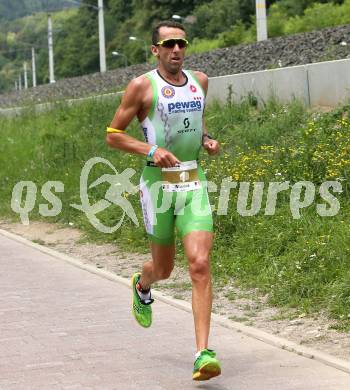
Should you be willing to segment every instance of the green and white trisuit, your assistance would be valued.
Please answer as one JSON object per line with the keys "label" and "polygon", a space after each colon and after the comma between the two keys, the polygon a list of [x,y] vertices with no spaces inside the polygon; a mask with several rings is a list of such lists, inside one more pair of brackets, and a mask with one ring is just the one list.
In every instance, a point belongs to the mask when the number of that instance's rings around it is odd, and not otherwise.
{"label": "green and white trisuit", "polygon": [[[158,70],[154,70],[146,74],[152,85],[153,97],[151,109],[148,115],[141,124],[145,138],[147,143],[165,148],[171,152],[186,166],[197,166],[197,162],[202,143],[202,121],[205,102],[205,94],[198,80],[191,71],[183,71],[186,80],[184,84],[180,86],[174,85],[163,79]],[[145,227],[150,239],[156,243],[166,245],[174,243],[174,225],[182,238],[191,231],[213,231],[213,226],[211,208],[209,202],[205,175],[201,167],[196,168],[197,180],[177,185],[164,186],[164,173],[161,168],[154,166],[149,160],[140,180],[140,194]]]}

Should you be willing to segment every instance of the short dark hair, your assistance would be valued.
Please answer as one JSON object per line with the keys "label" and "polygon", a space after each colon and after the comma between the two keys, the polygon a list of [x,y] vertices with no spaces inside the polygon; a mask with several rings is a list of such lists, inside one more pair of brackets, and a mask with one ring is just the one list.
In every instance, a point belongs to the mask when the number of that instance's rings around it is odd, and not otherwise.
{"label": "short dark hair", "polygon": [[159,40],[160,36],[159,31],[161,27],[171,27],[180,29],[186,32],[185,28],[184,27],[181,23],[171,20],[168,20],[160,22],[154,27],[152,34],[152,44],[155,45],[159,42]]}

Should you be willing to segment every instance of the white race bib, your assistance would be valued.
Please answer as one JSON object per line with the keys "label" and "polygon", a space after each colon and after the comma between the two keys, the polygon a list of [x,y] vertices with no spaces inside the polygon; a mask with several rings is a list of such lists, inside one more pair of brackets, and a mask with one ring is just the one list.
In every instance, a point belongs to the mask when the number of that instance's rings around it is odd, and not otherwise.
{"label": "white race bib", "polygon": [[174,167],[168,168],[162,168],[162,173],[163,183],[162,187],[164,191],[169,192],[183,192],[196,190],[201,188],[201,183],[198,177],[198,168],[197,161],[195,160],[193,161],[183,162]]}

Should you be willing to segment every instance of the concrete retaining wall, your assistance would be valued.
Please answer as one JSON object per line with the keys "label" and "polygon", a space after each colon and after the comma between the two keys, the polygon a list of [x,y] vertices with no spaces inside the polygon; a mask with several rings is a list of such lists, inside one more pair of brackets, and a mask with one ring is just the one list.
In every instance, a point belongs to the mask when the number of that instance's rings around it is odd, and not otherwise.
{"label": "concrete retaining wall", "polygon": [[300,99],[308,106],[335,106],[346,102],[350,97],[350,60],[346,59],[284,68],[226,76],[214,77],[209,79],[208,102],[218,100],[225,103],[230,97],[235,101],[239,101],[250,93],[256,97],[260,102],[268,99],[273,96],[279,101],[286,102],[294,98]]}
{"label": "concrete retaining wall", "polygon": [[308,66],[308,76],[310,95],[310,106],[334,106],[346,102],[350,97],[350,60],[340,60],[315,64]]}
{"label": "concrete retaining wall", "polygon": [[304,66],[291,67],[278,69],[247,73],[236,75],[224,76],[211,78],[209,81],[208,102],[215,100],[222,102],[227,102],[231,94],[232,101],[238,101],[249,94],[253,94],[260,102],[268,99],[269,97],[274,96],[280,101],[286,102],[295,97],[303,101],[308,105],[309,101],[307,87],[307,73]]}

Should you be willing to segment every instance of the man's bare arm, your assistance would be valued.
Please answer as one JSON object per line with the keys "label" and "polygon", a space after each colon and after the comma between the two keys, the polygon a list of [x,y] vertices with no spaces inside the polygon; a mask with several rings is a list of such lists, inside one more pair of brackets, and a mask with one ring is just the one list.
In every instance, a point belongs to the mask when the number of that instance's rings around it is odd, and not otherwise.
{"label": "man's bare arm", "polygon": [[[110,126],[111,128],[119,130],[125,130],[135,116],[139,115],[143,107],[143,101],[145,93],[147,90],[149,81],[142,76],[131,81],[126,89],[119,107],[115,114]],[[124,133],[108,133],[106,139],[109,146],[128,152],[147,156],[152,146],[147,143],[138,140]],[[180,161],[170,152],[163,148],[158,147],[153,156],[153,160],[156,165],[162,167],[172,167]]]}
{"label": "man's bare arm", "polygon": [[[142,107],[142,102],[141,89],[146,88],[145,81],[140,78],[138,78],[131,81],[124,92],[121,103],[116,112],[110,126],[112,129],[125,130],[134,118],[138,114]],[[106,141],[111,147],[123,150],[124,151],[139,154],[146,156],[148,153],[151,147],[150,145],[124,133],[108,133],[106,137]]]}

